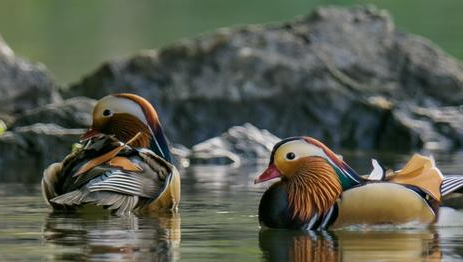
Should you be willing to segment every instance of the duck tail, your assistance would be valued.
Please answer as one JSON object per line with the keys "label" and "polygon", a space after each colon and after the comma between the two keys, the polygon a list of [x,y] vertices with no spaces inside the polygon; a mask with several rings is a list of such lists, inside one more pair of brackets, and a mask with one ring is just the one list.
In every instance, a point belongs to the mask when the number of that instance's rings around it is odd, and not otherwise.
{"label": "duck tail", "polygon": [[70,192],[54,198],[50,200],[50,202],[61,205],[76,205],[81,204],[84,198],[85,198],[85,194],[82,192],[78,190],[74,191],[72,191]]}

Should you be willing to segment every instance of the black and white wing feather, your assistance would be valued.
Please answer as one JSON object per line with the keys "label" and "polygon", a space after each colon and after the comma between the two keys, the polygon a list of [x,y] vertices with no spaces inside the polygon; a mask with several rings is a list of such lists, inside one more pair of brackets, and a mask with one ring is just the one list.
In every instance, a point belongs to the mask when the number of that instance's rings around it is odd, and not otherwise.
{"label": "black and white wing feather", "polygon": [[446,197],[445,196],[456,192],[463,193],[463,176],[445,176],[441,186],[441,191],[442,197]]}

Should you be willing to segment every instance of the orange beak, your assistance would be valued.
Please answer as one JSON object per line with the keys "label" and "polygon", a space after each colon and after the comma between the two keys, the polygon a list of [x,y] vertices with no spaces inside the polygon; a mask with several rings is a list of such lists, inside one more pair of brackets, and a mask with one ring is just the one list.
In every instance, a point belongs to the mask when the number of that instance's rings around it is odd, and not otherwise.
{"label": "orange beak", "polygon": [[273,179],[281,176],[281,174],[278,170],[274,164],[270,164],[266,170],[258,177],[254,180],[254,184],[260,183],[265,181]]}
{"label": "orange beak", "polygon": [[91,129],[88,129],[86,133],[81,136],[81,140],[86,140],[99,135],[102,133],[97,130],[93,128],[89,128]]}

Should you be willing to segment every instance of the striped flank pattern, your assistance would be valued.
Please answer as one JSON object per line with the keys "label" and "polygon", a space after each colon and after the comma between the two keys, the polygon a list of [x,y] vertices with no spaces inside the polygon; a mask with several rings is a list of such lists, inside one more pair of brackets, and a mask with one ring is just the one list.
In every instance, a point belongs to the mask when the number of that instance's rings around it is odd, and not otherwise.
{"label": "striped flank pattern", "polygon": [[441,192],[442,196],[445,196],[458,190],[462,188],[463,188],[463,176],[445,176],[441,186]]}

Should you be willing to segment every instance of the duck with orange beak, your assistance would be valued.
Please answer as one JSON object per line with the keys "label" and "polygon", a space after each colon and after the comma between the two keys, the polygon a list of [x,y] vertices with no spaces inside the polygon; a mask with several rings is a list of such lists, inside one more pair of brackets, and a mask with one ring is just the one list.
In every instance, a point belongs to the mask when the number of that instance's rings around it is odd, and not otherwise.
{"label": "duck with orange beak", "polygon": [[259,183],[278,178],[282,179],[266,190],[261,199],[259,207],[259,221],[264,228],[287,228],[313,230],[317,229],[338,228],[356,225],[402,225],[413,224],[428,225],[436,222],[440,204],[441,198],[463,187],[463,179],[456,177],[444,177],[434,163],[433,159],[416,154],[411,158],[404,168],[398,171],[386,171],[379,165],[377,161],[373,160],[374,169],[369,177],[360,176],[336,154],[319,141],[310,137],[291,137],[283,140],[275,145],[272,152],[268,168],[254,182]]}
{"label": "duck with orange beak", "polygon": [[74,210],[86,206],[92,206],[103,207],[112,211],[117,214],[122,214],[135,211],[140,212],[165,210],[176,211],[180,200],[180,179],[178,171],[172,163],[170,151],[155,109],[148,101],[141,97],[133,94],[114,94],[105,97],[98,101],[93,112],[93,125],[82,137],[82,143],[79,148],[66,157],[62,162],[51,164],[44,172],[42,183],[42,192],[47,203],[55,210]]}

